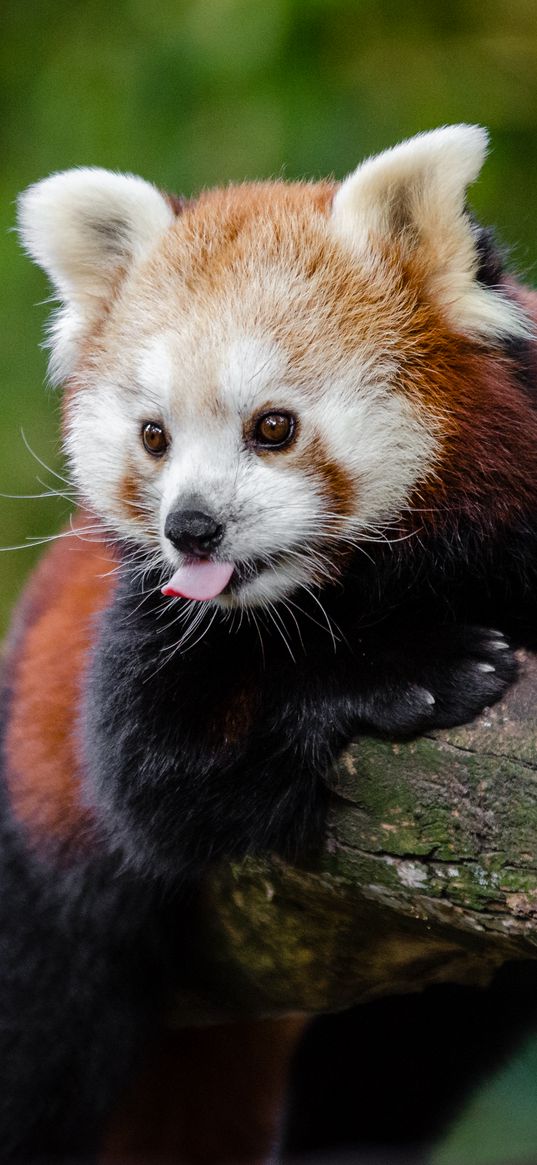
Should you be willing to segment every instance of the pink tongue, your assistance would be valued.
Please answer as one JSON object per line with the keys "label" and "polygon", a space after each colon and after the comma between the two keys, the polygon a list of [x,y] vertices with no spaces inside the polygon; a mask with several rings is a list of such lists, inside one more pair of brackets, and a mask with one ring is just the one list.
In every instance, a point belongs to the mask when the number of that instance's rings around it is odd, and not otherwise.
{"label": "pink tongue", "polygon": [[200,600],[209,600],[222,592],[229,581],[234,570],[234,564],[214,562],[207,560],[200,560],[188,563],[179,568],[168,582],[162,589],[162,594],[168,596],[177,596]]}

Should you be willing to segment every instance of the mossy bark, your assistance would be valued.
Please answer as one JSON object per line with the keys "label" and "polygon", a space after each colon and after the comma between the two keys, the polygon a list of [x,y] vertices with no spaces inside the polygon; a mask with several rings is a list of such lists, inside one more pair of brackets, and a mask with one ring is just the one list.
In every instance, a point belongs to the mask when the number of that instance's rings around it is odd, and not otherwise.
{"label": "mossy bark", "polygon": [[502,702],[469,725],[398,744],[362,737],[342,756],[330,777],[335,797],[323,854],[298,869],[277,860],[251,860],[215,871],[207,883],[192,958],[193,992],[178,999],[178,1020],[212,1019],[239,1014],[275,1014],[295,1010],[313,1012],[336,1009],[386,993],[417,990],[435,981],[485,982],[496,967],[509,958],[537,957],[537,659],[521,654],[522,675]]}

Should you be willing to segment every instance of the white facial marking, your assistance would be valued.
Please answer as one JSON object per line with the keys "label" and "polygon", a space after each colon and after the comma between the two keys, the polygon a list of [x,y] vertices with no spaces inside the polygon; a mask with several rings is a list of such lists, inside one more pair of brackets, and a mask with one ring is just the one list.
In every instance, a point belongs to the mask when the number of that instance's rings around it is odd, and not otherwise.
{"label": "white facial marking", "polygon": [[175,381],[175,372],[177,361],[177,355],[174,351],[173,335],[165,333],[151,338],[148,344],[142,351],[137,362],[137,377],[143,394],[149,405],[154,401],[155,419],[168,415],[172,406]]}
{"label": "white facial marking", "polygon": [[[176,334],[168,329],[148,338],[131,357],[131,371],[90,374],[73,400],[67,446],[81,492],[120,534],[152,547],[171,575],[183,558],[163,533],[169,512],[193,506],[215,517],[226,529],[216,557],[244,569],[241,586],[213,600],[222,606],[261,604],[284,598],[301,586],[322,581],[330,571],[330,554],[341,541],[361,538],[398,515],[417,480],[425,475],[436,454],[436,438],[430,416],[423,414],[392,386],[397,365],[393,359],[373,359],[366,349],[355,353],[325,352],[321,340],[314,386],[299,376],[283,346],[264,334],[240,333],[229,339],[229,325],[195,328],[194,321],[183,320]],[[298,439],[286,452],[257,453],[244,438],[249,422],[266,407],[288,411],[297,419]],[[328,496],[321,466],[316,465],[320,447],[323,460],[338,466],[350,482],[356,496],[350,512],[338,511],[338,500]],[[157,464],[143,448],[139,433],[144,419],[165,423],[171,441],[165,457]],[[144,525],[119,502],[126,463],[134,470],[148,518]]]}
{"label": "white facial marking", "polygon": [[219,386],[222,398],[240,413],[246,415],[255,411],[256,405],[262,405],[268,400],[278,406],[278,395],[282,396],[282,408],[285,403],[286,385],[286,377],[289,371],[289,362],[282,348],[274,341],[253,335],[247,335],[233,340],[224,354],[219,377]]}

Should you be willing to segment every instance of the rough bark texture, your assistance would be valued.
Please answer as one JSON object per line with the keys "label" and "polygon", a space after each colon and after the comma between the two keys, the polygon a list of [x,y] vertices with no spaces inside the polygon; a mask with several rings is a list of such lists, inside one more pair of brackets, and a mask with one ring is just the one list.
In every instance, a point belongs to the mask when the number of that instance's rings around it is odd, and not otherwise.
{"label": "rough bark texture", "polygon": [[252,861],[215,871],[206,888],[201,920],[193,951],[193,992],[178,999],[177,1021],[210,1020],[240,1014],[276,1014],[293,1010],[316,1012],[342,1008],[386,993],[417,990],[435,981],[486,982],[494,969],[508,958],[537,957],[537,658],[521,654],[522,676],[502,702],[468,726],[435,733],[402,745],[364,738],[354,743],[335,768],[331,782],[337,795],[322,856],[298,869],[276,860]]}

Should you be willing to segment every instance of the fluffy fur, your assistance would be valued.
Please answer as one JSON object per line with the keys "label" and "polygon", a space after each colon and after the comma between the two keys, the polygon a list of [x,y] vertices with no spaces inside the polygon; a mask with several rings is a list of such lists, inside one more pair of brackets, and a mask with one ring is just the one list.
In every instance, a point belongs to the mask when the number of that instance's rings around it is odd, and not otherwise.
{"label": "fluffy fur", "polygon": [[[102,1142],[106,1120],[179,973],[186,905],[209,862],[250,852],[312,853],[320,839],[328,796],[323,778],[337,753],[361,730],[401,735],[466,720],[502,694],[516,670],[503,630],[528,643],[533,633],[537,553],[537,416],[533,299],[506,275],[491,242],[467,214],[464,196],[482,161],[486,135],[476,127],[456,126],[422,135],[360,166],[341,186],[269,183],[209,192],[183,205],[139,179],[90,169],[56,175],[21,196],[22,243],[49,275],[62,302],[51,333],[53,376],[64,381],[64,444],[82,508],[73,532],[44,559],[17,614],[5,670],[2,751],[5,883],[0,920],[3,953],[0,1040],[14,1040],[13,1073],[1,1100],[0,1138],[4,1159],[94,1152]],[[233,573],[212,599],[164,598],[161,585],[226,569]],[[275,445],[262,436],[283,418],[287,436]],[[147,446],[148,425],[161,444]]]}

